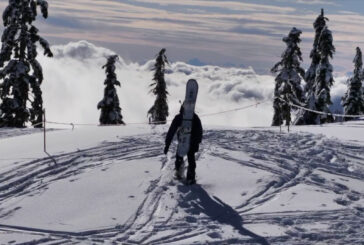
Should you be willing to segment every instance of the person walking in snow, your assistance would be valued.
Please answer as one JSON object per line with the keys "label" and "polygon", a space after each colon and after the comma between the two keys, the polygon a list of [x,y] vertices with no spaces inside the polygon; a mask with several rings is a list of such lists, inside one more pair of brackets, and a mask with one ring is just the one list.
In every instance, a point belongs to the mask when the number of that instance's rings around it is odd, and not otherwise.
{"label": "person walking in snow", "polygon": [[[187,184],[192,184],[196,183],[195,177],[196,175],[195,170],[196,168],[195,153],[199,151],[199,145],[202,140],[203,131],[202,126],[200,119],[196,113],[194,113],[192,124],[190,143],[189,151],[187,155],[188,163],[187,177],[186,180]],[[183,106],[182,105],[179,114],[175,116],[168,131],[165,142],[164,154],[167,154],[171,143],[175,134],[182,125]],[[176,153],[175,170],[175,176],[178,180],[182,178],[181,170],[183,163],[183,158]]]}

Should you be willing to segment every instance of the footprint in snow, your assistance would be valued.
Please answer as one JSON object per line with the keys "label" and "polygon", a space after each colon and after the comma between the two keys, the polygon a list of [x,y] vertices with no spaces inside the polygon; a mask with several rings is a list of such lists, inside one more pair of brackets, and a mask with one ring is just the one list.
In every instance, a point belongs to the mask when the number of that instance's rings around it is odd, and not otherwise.
{"label": "footprint in snow", "polygon": [[338,198],[334,200],[337,204],[344,206],[348,206],[351,202],[348,200],[340,198]]}
{"label": "footprint in snow", "polygon": [[207,235],[212,238],[214,239],[218,239],[222,237],[221,236],[219,233],[215,232],[210,232],[212,233],[208,233]]}
{"label": "footprint in snow", "polygon": [[191,216],[188,216],[185,218],[187,222],[192,223],[196,223],[197,221],[197,219],[196,218]]}
{"label": "footprint in snow", "polygon": [[347,194],[347,198],[351,200],[352,201],[359,201],[360,199],[360,197],[356,195],[351,194]]}

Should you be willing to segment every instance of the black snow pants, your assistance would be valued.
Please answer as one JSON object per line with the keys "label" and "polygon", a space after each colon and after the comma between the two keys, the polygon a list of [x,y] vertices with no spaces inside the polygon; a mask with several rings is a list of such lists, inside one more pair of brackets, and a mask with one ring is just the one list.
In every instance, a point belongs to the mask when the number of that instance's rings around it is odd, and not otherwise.
{"label": "black snow pants", "polygon": [[[195,174],[196,176],[195,170],[196,168],[195,153],[194,151],[189,151],[187,155],[188,162],[187,179],[188,180],[195,180]],[[183,163],[183,157],[178,156],[178,153],[176,156],[175,169],[178,171],[182,165]]]}

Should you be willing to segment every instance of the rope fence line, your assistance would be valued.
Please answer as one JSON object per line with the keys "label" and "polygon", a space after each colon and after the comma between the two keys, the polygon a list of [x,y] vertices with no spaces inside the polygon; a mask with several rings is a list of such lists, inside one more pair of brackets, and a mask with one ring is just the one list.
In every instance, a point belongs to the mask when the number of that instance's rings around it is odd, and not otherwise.
{"label": "rope fence line", "polygon": [[[282,98],[278,97],[273,97],[282,101],[283,102],[288,103],[290,106],[317,114],[326,115],[345,118],[345,117],[349,118],[353,118],[364,117],[364,115],[349,115],[332,113],[328,112],[324,112],[310,109],[300,105],[295,104],[291,102],[287,101]],[[201,114],[200,117],[207,117],[212,116],[234,112],[243,110],[258,106],[272,101],[273,100],[269,99],[268,100],[245,106],[223,111],[211,113]],[[73,129],[77,126],[101,126],[100,124],[96,123],[69,123],[61,122],[49,121],[45,121],[45,123],[50,124],[59,125],[72,126],[72,130]],[[170,122],[173,120],[169,119],[171,120],[162,121],[148,122],[132,122],[126,124],[128,125],[150,125]],[[104,126],[116,126],[114,125],[101,125]]]}
{"label": "rope fence line", "polygon": [[345,118],[343,117],[351,118],[355,118],[364,117],[364,115],[353,115],[337,114],[333,113],[325,112],[314,110],[298,105],[294,104],[291,102],[287,101],[282,98],[278,97],[274,97],[290,105],[291,106],[295,107],[299,109],[300,109],[314,113],[323,115],[327,115],[331,116],[340,117]]}
{"label": "rope fence line", "polygon": [[[353,118],[364,117],[364,115],[348,115],[332,113],[319,111],[310,109],[293,103],[285,100],[282,98],[278,97],[274,97],[288,104],[293,107],[314,113],[323,115],[327,115],[339,117],[343,117]],[[256,107],[259,105],[267,103],[273,101],[270,99],[267,100],[258,102],[254,104],[249,105],[228,110],[220,111],[221,112],[208,113],[200,115],[200,117],[207,117],[239,111],[251,108],[255,106]],[[58,125],[71,126],[73,130],[76,126],[102,126],[98,123],[82,123],[64,122],[48,121],[44,121],[31,126],[35,127],[42,124],[49,124]],[[170,122],[173,120],[169,119],[171,120],[162,121],[148,122],[132,122],[126,124],[128,125],[150,125]],[[110,126],[115,126],[115,125],[101,125],[103,126],[105,127]]]}
{"label": "rope fence line", "polygon": [[36,160],[40,158],[31,158],[21,157],[19,158],[0,158],[0,160]]}
{"label": "rope fence line", "polygon": [[[97,123],[67,123],[63,122],[47,121],[45,115],[45,109],[43,113],[44,113],[43,121],[32,126],[35,126],[33,127],[43,124],[44,138],[44,153],[56,164],[56,160],[52,156],[52,155],[47,152],[46,145],[46,124],[63,125],[72,127],[72,131],[76,126],[102,126]],[[285,100],[279,97],[272,97],[278,99],[285,103],[286,103],[293,107],[314,113],[324,115],[328,115],[332,116],[339,117],[357,118],[364,117],[364,115],[348,115],[332,113],[319,111],[310,109],[293,103]],[[256,107],[259,105],[267,103],[273,101],[269,98],[268,100],[259,102],[246,106],[228,110],[213,113],[209,113],[200,115],[200,117],[205,117],[223,114],[233,112],[239,111],[251,108],[255,106]],[[138,122],[126,123],[129,125],[153,125],[161,123],[171,122],[173,120],[165,120],[167,121],[147,122]],[[0,160],[32,160],[38,158],[18,158],[14,159],[6,158],[0,158]],[[101,125],[104,126],[116,126],[114,125]]]}
{"label": "rope fence line", "polygon": [[[100,126],[100,124],[92,123],[67,123],[63,122],[47,121],[45,116],[46,114],[44,109],[43,114],[43,122],[38,123],[32,126],[37,126],[43,124],[44,144],[44,148],[43,150],[46,155],[53,161],[56,166],[58,164],[57,163],[53,156],[47,152],[46,143],[46,125],[49,124],[60,125],[71,126],[73,131],[76,125],[77,126]],[[258,102],[254,104],[229,110],[222,111],[213,113],[211,113],[200,115],[200,117],[204,117],[216,115],[223,114],[231,112],[243,110],[269,102],[270,100],[265,100],[267,101]],[[170,122],[173,120],[168,120],[166,121],[160,121],[149,123],[151,122],[138,122],[126,123],[129,125],[154,125],[160,123]],[[15,159],[2,159],[5,160],[35,160],[32,158],[17,158]],[[105,126],[116,126],[114,125],[102,125]]]}
{"label": "rope fence line", "polygon": [[[239,111],[243,110],[266,103],[272,101],[270,100],[265,100],[267,101],[257,102],[257,103],[246,106],[228,110],[218,112],[203,114],[199,116],[201,117],[206,117],[211,116],[228,113],[231,112]],[[71,123],[61,122],[49,121],[45,121],[45,123],[50,124],[59,125],[72,126],[73,128],[76,126],[101,126],[100,124],[96,123]],[[171,122],[172,120],[170,119],[165,121],[144,122],[135,122],[125,123],[128,125],[150,125],[162,123]],[[104,126],[116,126],[114,125],[101,125]]]}
{"label": "rope fence line", "polygon": [[246,106],[233,109],[224,111],[222,111],[214,113],[204,114],[200,115],[200,117],[205,117],[212,116],[216,115],[223,114],[227,113],[232,112],[243,110],[256,106],[261,105],[259,104],[264,104],[271,101],[272,100],[265,100],[267,101],[259,102],[258,102],[254,104]]}
{"label": "rope fence line", "polygon": [[[345,118],[345,117],[349,118],[353,118],[364,117],[364,115],[349,115],[332,113],[319,111],[310,109],[293,103],[285,100],[282,98],[278,97],[274,97],[288,104],[293,107],[321,115],[326,115]],[[258,106],[259,105],[271,102],[271,98],[269,100],[258,102],[257,103],[242,107],[239,107],[234,109],[226,110],[218,112],[203,114],[199,116],[201,117],[207,117],[212,116],[234,112],[243,110]],[[61,122],[49,121],[45,121],[45,123],[49,124],[60,125],[71,126],[73,130],[76,126],[101,126],[100,124],[96,123],[69,123]],[[126,124],[128,125],[150,125],[170,122],[173,120],[169,119],[171,120],[162,121],[148,122],[132,122]],[[114,125],[101,125],[104,126],[116,126]]]}

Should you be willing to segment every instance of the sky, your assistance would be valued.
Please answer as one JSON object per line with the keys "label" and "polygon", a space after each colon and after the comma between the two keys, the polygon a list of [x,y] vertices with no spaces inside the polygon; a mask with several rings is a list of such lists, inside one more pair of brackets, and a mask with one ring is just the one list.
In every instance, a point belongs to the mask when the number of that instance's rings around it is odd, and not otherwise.
{"label": "sky", "polygon": [[[41,34],[48,39],[51,44],[65,44],[71,41],[85,40],[117,52],[127,61],[143,63],[153,58],[161,48],[166,48],[170,60],[187,62],[194,59],[198,63],[223,66],[252,67],[260,74],[268,74],[271,67],[277,62],[285,48],[282,37],[288,34],[292,26],[303,30],[301,48],[302,48],[305,68],[309,65],[309,53],[311,49],[314,35],[312,24],[323,6],[326,14],[330,20],[328,24],[333,33],[334,43],[337,51],[333,61],[336,73],[344,74],[353,70],[352,61],[357,46],[363,47],[364,33],[364,1],[360,0],[215,0],[181,0],[177,1],[163,0],[49,0],[49,17],[46,21],[39,17],[36,24],[40,30]],[[5,9],[8,1],[0,1],[0,8]]]}

